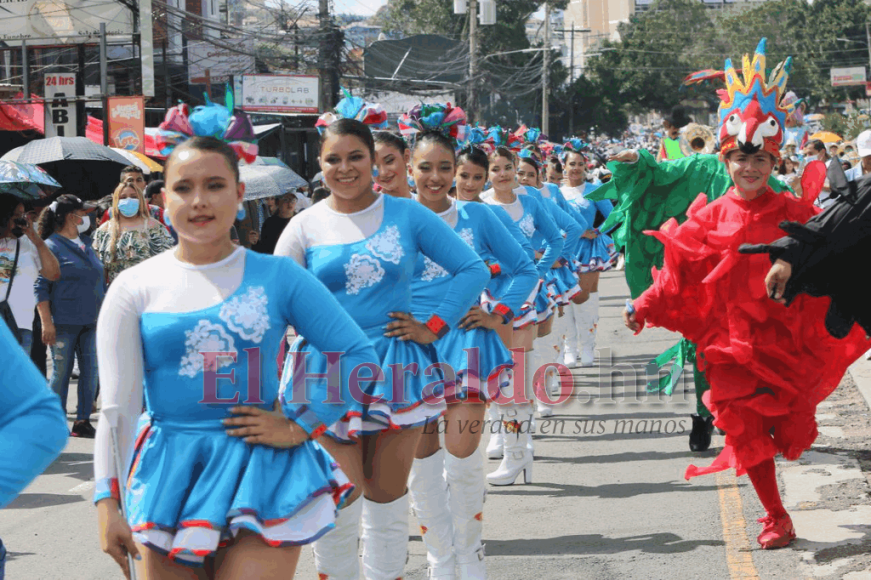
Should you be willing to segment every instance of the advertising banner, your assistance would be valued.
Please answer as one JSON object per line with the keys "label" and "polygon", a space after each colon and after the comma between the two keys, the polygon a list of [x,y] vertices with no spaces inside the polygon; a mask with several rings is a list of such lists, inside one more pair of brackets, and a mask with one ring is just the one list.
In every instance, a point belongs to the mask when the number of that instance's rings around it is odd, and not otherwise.
{"label": "advertising banner", "polygon": [[242,75],[235,78],[238,88],[239,101],[243,110],[251,112],[275,112],[311,114],[318,114],[319,80],[317,76],[287,75]]}
{"label": "advertising banner", "polygon": [[106,22],[107,36],[132,34],[132,12],[123,2],[107,2],[103,0],[0,0],[0,14],[2,18],[0,29],[0,40],[11,46],[20,46],[21,40],[25,39],[28,45],[37,46],[63,44],[70,44],[85,37],[99,38],[100,22]]}
{"label": "advertising banner", "polygon": [[45,90],[44,96],[45,100],[45,137],[77,137],[76,90],[76,75],[72,73],[49,73],[44,76]]}
{"label": "advertising banner", "polygon": [[866,71],[865,67],[852,67],[848,68],[830,68],[831,82],[832,87],[842,86],[864,85],[866,81]]}
{"label": "advertising banner", "polygon": [[109,146],[144,153],[145,130],[144,111],[144,100],[142,96],[135,96],[131,97],[108,97]]}
{"label": "advertising banner", "polygon": [[229,83],[230,76],[254,72],[255,70],[253,51],[253,42],[249,39],[223,39],[219,42],[226,46],[216,46],[210,42],[188,43],[188,59],[189,83],[194,84],[205,84],[208,70],[210,83]]}

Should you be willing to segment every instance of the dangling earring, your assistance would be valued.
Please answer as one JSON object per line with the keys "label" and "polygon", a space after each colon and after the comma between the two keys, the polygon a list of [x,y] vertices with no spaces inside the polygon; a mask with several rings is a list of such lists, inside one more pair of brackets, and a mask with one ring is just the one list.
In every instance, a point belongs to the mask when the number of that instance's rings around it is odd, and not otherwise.
{"label": "dangling earring", "polygon": [[378,167],[373,165],[372,172],[373,177],[376,178],[377,178],[379,174]]}
{"label": "dangling earring", "polygon": [[241,201],[238,205],[238,210],[236,215],[236,219],[241,221],[242,220],[246,217],[246,211],[244,206],[242,202]]}

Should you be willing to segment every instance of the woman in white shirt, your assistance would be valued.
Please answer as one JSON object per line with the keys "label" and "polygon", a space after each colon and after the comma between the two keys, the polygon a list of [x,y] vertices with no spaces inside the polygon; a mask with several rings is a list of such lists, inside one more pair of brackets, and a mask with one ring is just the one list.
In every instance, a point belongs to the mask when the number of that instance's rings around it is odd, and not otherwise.
{"label": "woman in white shirt", "polygon": [[[37,302],[34,291],[34,284],[39,274],[49,280],[55,281],[61,276],[58,261],[46,244],[37,234],[30,220],[26,219],[24,205],[20,199],[11,193],[1,193],[0,198],[0,302],[7,300],[10,307],[17,327],[17,337],[25,352],[30,353],[35,306]],[[15,336],[16,329],[10,328]],[[18,256],[16,265],[16,251]]]}

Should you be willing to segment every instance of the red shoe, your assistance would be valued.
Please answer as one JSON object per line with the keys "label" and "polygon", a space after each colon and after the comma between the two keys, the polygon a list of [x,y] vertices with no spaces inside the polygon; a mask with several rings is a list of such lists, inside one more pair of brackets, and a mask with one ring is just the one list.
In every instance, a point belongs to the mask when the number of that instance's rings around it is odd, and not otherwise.
{"label": "red shoe", "polygon": [[769,515],[763,518],[759,518],[758,522],[764,524],[762,532],[757,539],[762,549],[770,549],[781,548],[789,545],[796,536],[793,524],[789,515],[785,513],[777,518]]}

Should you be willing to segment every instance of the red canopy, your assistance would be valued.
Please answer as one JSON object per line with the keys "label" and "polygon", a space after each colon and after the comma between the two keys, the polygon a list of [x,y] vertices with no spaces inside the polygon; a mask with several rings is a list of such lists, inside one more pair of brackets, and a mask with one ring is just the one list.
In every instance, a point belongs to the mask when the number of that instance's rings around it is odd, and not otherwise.
{"label": "red canopy", "polygon": [[[35,95],[31,95],[31,103],[22,103],[16,104],[0,102],[0,131],[17,131],[34,130],[44,135],[45,130],[44,123],[44,107],[41,98]],[[86,137],[96,143],[103,145],[103,122],[89,115],[87,118]],[[160,155],[156,146],[153,136],[148,135],[146,130],[145,141],[145,155],[165,160],[165,156]],[[20,92],[14,100],[23,100],[23,96]]]}

